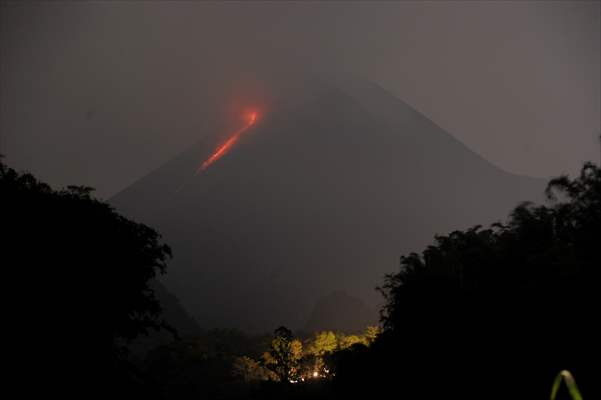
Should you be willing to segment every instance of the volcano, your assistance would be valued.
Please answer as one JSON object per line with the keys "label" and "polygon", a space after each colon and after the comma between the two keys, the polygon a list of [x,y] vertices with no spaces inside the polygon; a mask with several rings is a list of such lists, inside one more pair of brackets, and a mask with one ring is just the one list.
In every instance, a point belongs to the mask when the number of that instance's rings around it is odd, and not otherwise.
{"label": "volcano", "polygon": [[[300,327],[307,320],[317,300],[337,290],[349,293],[375,309],[382,298],[374,288],[382,283],[383,275],[397,270],[400,255],[423,249],[435,235],[502,220],[519,201],[541,200],[545,181],[511,174],[489,163],[416,110],[375,84],[350,79],[313,83],[301,94],[288,93],[280,98],[295,98],[271,104],[218,160],[199,174],[194,173],[202,161],[208,159],[221,142],[207,139],[197,143],[115,196],[110,202],[120,213],[157,228],[175,254],[163,282],[203,327],[237,327],[251,332],[270,331],[281,325]],[[341,313],[352,319],[353,309],[339,309]]]}

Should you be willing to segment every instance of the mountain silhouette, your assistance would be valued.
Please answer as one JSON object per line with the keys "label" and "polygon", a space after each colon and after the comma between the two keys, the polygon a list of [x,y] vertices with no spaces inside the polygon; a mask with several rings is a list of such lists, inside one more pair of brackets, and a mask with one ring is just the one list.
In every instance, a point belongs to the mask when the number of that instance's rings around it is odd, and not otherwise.
{"label": "mountain silhouette", "polygon": [[167,324],[176,330],[177,334],[181,337],[192,337],[200,334],[201,330],[198,324],[194,318],[188,314],[186,310],[181,304],[178,298],[167,290],[160,282],[155,280],[151,284],[156,296],[160,303],[162,308],[162,316]]}
{"label": "mountain silhouette", "polygon": [[334,291],[317,301],[302,330],[304,332],[311,333],[325,330],[348,333],[362,333],[366,327],[378,324],[378,312],[372,307],[370,307],[360,299],[352,296],[344,291]]}
{"label": "mountain silhouette", "polygon": [[[153,280],[150,284],[155,296],[159,302],[162,308],[161,312],[162,318],[169,327],[174,329],[178,338],[185,339],[198,336],[203,332],[197,322],[187,311],[176,296],[171,293],[159,280]],[[130,349],[138,356],[142,357],[150,350],[154,349],[160,344],[165,344],[173,342],[176,337],[169,331],[164,329],[159,331],[149,330],[146,335],[139,335],[130,345]]]}
{"label": "mountain silhouette", "polygon": [[[399,255],[420,249],[431,241],[433,235],[501,219],[521,200],[541,200],[545,181],[507,173],[482,158],[413,108],[376,85],[356,79],[339,79],[327,82],[314,81],[278,96],[228,153],[198,175],[194,173],[220,142],[204,139],[116,195],[111,201],[119,212],[157,228],[174,251],[174,256],[164,283],[181,301],[202,327],[236,327],[252,331],[270,331],[278,325],[302,326],[307,320],[316,300],[339,288],[360,299],[371,307],[381,300],[374,288],[382,282],[383,275],[398,270]],[[339,310],[352,318],[354,309]]]}

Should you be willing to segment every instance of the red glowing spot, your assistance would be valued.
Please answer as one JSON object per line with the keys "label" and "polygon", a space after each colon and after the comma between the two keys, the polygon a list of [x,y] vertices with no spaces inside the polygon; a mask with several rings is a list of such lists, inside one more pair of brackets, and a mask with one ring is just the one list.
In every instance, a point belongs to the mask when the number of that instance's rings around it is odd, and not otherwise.
{"label": "red glowing spot", "polygon": [[258,117],[258,113],[255,111],[251,111],[246,114],[246,125],[237,131],[230,135],[230,137],[222,144],[216,148],[209,158],[204,161],[198,169],[197,172],[198,173],[205,170],[212,164],[219,159],[229,151],[235,144],[239,139],[243,133],[249,129],[253,125],[254,125]]}

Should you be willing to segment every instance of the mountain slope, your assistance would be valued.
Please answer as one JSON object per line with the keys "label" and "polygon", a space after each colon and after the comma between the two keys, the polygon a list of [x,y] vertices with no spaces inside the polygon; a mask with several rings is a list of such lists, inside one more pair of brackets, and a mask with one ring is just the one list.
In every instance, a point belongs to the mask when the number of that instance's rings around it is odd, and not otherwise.
{"label": "mountain slope", "polygon": [[[111,202],[120,212],[156,227],[172,247],[175,256],[164,284],[176,294],[204,328],[232,326],[250,330],[271,330],[279,325],[300,326],[307,317],[315,302],[335,288],[340,288],[372,305],[380,300],[374,289],[384,274],[397,268],[399,255],[426,246],[435,234],[502,219],[520,200],[538,200],[543,190],[543,181],[509,174],[490,164],[412,108],[376,86],[364,82],[347,80],[336,84],[316,84],[298,96],[294,93],[279,97],[295,99],[273,104],[230,152],[201,174],[193,175],[200,164],[212,151],[216,143],[200,142],[114,197]],[[351,315],[354,310],[340,310]]]}

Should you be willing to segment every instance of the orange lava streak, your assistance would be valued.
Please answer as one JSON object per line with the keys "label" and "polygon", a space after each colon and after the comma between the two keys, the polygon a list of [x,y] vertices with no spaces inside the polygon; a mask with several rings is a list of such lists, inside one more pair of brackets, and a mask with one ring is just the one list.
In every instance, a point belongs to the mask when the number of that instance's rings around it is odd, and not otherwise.
{"label": "orange lava streak", "polygon": [[205,170],[212,164],[219,159],[229,151],[235,144],[239,139],[244,132],[252,126],[256,122],[257,116],[257,112],[251,112],[248,116],[247,124],[242,128],[231,135],[227,140],[227,141],[215,149],[215,150],[208,159],[206,159],[198,169],[197,172],[198,173]]}

